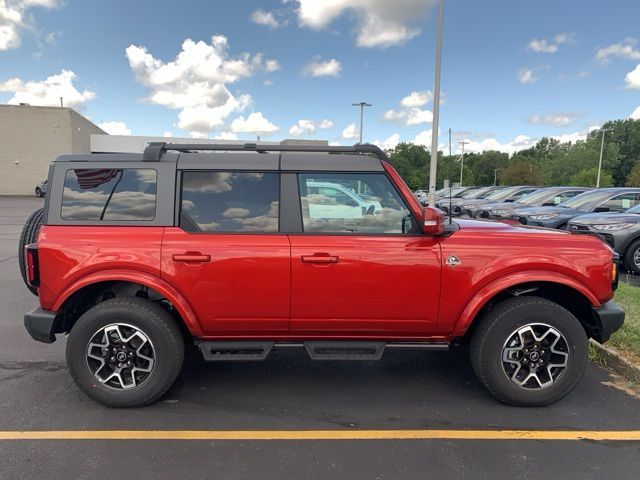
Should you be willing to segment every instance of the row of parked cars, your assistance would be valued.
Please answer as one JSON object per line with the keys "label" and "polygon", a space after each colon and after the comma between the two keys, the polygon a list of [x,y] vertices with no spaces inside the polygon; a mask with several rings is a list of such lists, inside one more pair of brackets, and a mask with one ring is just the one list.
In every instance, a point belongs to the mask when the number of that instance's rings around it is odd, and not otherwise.
{"label": "row of parked cars", "polygon": [[[622,265],[628,271],[640,274],[640,188],[628,187],[589,189],[585,187],[495,186],[483,187],[472,186],[442,189],[436,192],[436,207],[453,216],[502,221],[517,222],[524,225],[567,230],[573,233],[594,235],[600,238],[608,244],[619,254]],[[416,191],[416,196],[425,205],[427,200],[422,191]]]}

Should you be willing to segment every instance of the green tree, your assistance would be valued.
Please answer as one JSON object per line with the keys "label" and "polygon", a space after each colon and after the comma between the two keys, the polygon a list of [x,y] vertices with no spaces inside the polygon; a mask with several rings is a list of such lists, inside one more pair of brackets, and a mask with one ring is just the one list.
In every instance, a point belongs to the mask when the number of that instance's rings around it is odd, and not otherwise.
{"label": "green tree", "polygon": [[[581,171],[577,173],[570,179],[569,184],[570,185],[589,187],[595,187],[597,182],[598,167],[593,167]],[[600,179],[600,187],[610,187],[614,185],[614,181],[613,176],[608,172],[602,169]]]}
{"label": "green tree", "polygon": [[636,162],[627,177],[626,186],[633,187],[640,187],[640,162]]}
{"label": "green tree", "polygon": [[519,161],[511,165],[499,173],[501,184],[508,185],[543,185],[543,175],[541,171],[531,163],[528,163],[524,161]]}

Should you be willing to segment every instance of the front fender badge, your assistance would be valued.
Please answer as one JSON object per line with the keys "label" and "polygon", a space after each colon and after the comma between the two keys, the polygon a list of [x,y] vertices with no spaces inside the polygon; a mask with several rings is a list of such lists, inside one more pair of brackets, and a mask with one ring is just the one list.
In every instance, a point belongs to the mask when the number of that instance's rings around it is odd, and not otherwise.
{"label": "front fender badge", "polygon": [[446,261],[447,265],[451,267],[455,267],[459,265],[461,262],[461,260],[455,255],[453,254],[449,256]]}

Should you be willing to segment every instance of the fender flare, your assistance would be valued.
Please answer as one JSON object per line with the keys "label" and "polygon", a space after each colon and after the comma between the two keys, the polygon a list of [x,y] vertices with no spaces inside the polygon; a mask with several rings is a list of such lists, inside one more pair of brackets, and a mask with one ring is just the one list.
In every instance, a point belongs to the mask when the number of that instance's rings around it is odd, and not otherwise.
{"label": "fender flare", "polygon": [[459,337],[464,335],[472,323],[483,306],[496,295],[507,289],[523,283],[538,282],[553,283],[571,288],[582,295],[595,307],[600,307],[601,304],[595,296],[582,284],[573,278],[563,273],[554,271],[534,270],[535,271],[518,272],[505,276],[500,277],[492,281],[478,290],[468,303],[455,323],[452,336]]}
{"label": "fender flare", "polygon": [[56,300],[52,308],[53,311],[59,311],[70,296],[83,288],[97,283],[109,281],[125,281],[140,284],[155,290],[166,298],[175,307],[191,334],[197,337],[203,335],[203,330],[193,310],[184,296],[170,284],[158,276],[140,271],[127,270],[121,269],[112,269],[96,272],[88,275],[68,286],[64,291]]}

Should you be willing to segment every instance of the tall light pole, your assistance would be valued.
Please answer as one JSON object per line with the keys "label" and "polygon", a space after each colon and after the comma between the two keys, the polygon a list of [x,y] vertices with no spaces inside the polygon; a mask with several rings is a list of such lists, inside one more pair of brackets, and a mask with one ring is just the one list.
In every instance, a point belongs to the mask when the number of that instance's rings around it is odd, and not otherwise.
{"label": "tall light pole", "polygon": [[608,131],[614,130],[611,128],[607,128],[609,129],[601,129],[602,135],[601,146],[599,160],[597,177],[596,188],[599,188],[600,185],[601,171],[603,155],[603,151],[605,134]]}
{"label": "tall light pole", "polygon": [[360,108],[360,118],[359,143],[362,144],[363,138],[363,115],[364,107],[369,107],[373,105],[363,101],[358,103],[353,103],[352,106],[359,106]]}
{"label": "tall light pole", "polygon": [[461,160],[460,177],[460,181],[459,186],[463,186],[463,176],[464,156],[464,146],[471,142],[465,141],[459,141],[461,142],[457,142],[462,146],[461,155]]}
{"label": "tall light pole", "polygon": [[435,197],[437,166],[437,156],[439,121],[440,91],[441,65],[442,39],[443,4],[445,0],[440,0],[438,11],[438,25],[435,60],[435,78],[434,85],[432,135],[430,164],[429,173],[429,184],[428,203],[431,207],[435,205]]}
{"label": "tall light pole", "polygon": [[497,173],[498,169],[494,169],[494,186],[498,185],[497,184]]}

